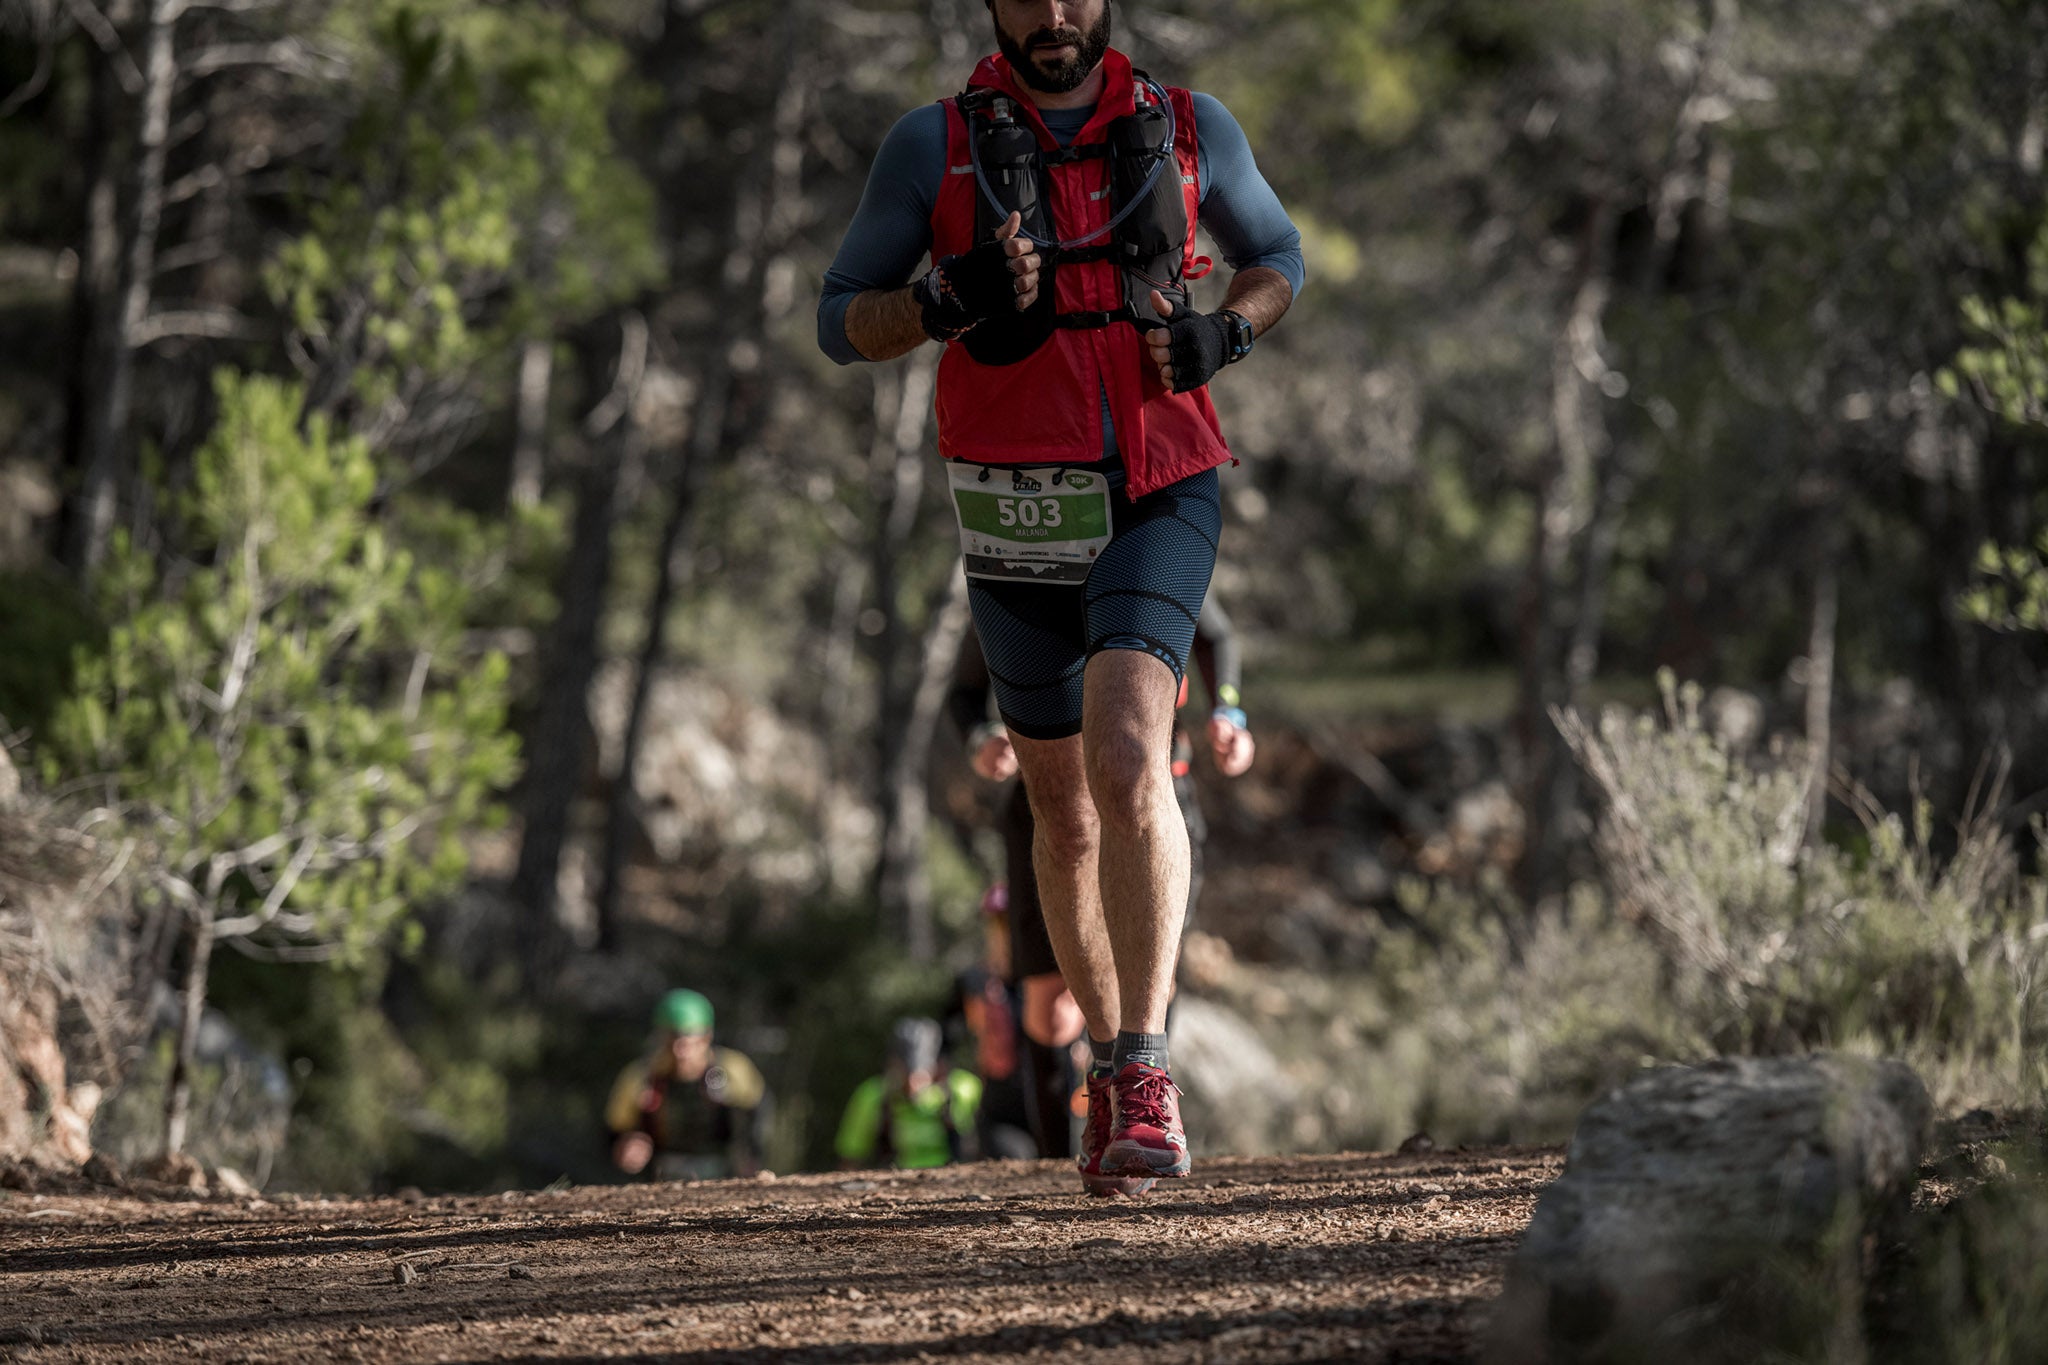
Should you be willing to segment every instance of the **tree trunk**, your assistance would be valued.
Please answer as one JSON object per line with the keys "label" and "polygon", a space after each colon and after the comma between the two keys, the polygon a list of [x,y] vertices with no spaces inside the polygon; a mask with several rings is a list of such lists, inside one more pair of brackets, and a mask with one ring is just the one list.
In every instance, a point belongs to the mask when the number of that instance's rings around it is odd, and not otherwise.
{"label": "tree trunk", "polygon": [[[1610,449],[1600,464],[1591,520],[1584,534],[1576,605],[1563,658],[1561,704],[1570,711],[1580,707],[1597,672],[1603,632],[1606,597],[1619,534],[1634,486],[1634,472],[1626,448]],[[1563,818],[1578,807],[1580,768],[1561,751],[1556,754],[1546,807],[1545,831],[1552,841],[1543,875],[1554,879],[1563,862],[1562,840],[1557,833]]]}
{"label": "tree trunk", "polygon": [[1522,745],[1522,796],[1527,832],[1519,874],[1523,896],[1532,907],[1557,890],[1563,867],[1565,810],[1556,804],[1561,790],[1570,791],[1559,774],[1571,761],[1548,717],[1553,706],[1569,702],[1568,660],[1558,644],[1565,631],[1573,549],[1594,519],[1607,438],[1596,381],[1605,367],[1601,357],[1602,321],[1611,290],[1613,213],[1603,199],[1588,216],[1580,242],[1569,305],[1552,351],[1552,415],[1554,459],[1543,482],[1520,608],[1522,618],[1518,729]]}
{"label": "tree trunk", "polygon": [[[100,56],[91,63],[91,114],[87,146],[81,151],[86,160],[85,228],[73,296],[65,436],[65,463],[73,492],[64,509],[58,550],[61,560],[75,571],[83,571],[90,537],[87,488],[96,446],[94,427],[99,398],[105,391],[110,337],[116,332],[121,301],[120,194],[117,166],[126,110],[124,93],[111,58]],[[125,23],[127,16],[117,17],[110,11],[109,22]]]}
{"label": "tree trunk", "polygon": [[946,596],[926,637],[919,674],[903,730],[884,770],[883,835],[876,882],[877,901],[894,920],[908,955],[916,961],[930,961],[936,952],[930,888],[924,862],[929,811],[927,767],[931,746],[956,658],[968,621],[966,579],[956,566]]}
{"label": "tree trunk", "polygon": [[665,653],[668,618],[673,607],[679,566],[701,484],[700,472],[717,460],[722,446],[732,375],[728,350],[718,351],[705,375],[671,505],[659,543],[655,589],[652,594],[625,727],[621,737],[618,768],[612,778],[606,815],[601,874],[595,909],[599,950],[614,953],[619,947],[619,910],[630,830],[637,822],[637,793],[634,778],[652,686]]}
{"label": "tree trunk", "polygon": [[516,509],[532,509],[540,504],[544,489],[546,428],[553,361],[552,341],[546,337],[530,337],[523,343],[516,396],[516,430],[508,495],[509,505]]}
{"label": "tree trunk", "polygon": [[[743,177],[735,198],[720,288],[718,313],[728,324],[707,362],[685,451],[673,481],[675,492],[657,551],[656,579],[607,808],[595,913],[600,949],[615,951],[620,939],[619,913],[629,834],[636,817],[634,778],[652,686],[665,653],[668,617],[674,602],[678,566],[704,478],[725,459],[729,418],[744,356],[759,355],[765,329],[764,276],[770,255],[790,238],[793,201],[801,197],[802,134],[809,83],[793,78],[782,87],[770,122],[775,136],[768,156]],[[777,68],[792,72],[805,31],[805,4],[794,0],[784,10]]]}
{"label": "tree trunk", "polygon": [[189,956],[181,989],[179,1021],[173,1069],[166,1097],[164,1156],[177,1157],[183,1150],[188,1133],[193,1075],[214,942],[214,920],[210,909],[189,910]]}
{"label": "tree trunk", "polygon": [[174,28],[184,0],[149,0],[141,111],[130,219],[126,241],[122,244],[118,298],[104,328],[95,327],[96,362],[90,367],[93,387],[86,400],[79,486],[75,492],[66,560],[77,572],[91,571],[103,560],[114,524],[121,484],[126,479],[127,430],[132,406],[134,338],[147,318],[151,302],[156,244],[163,211],[163,180],[176,71]]}
{"label": "tree trunk", "polygon": [[1831,712],[1839,590],[1836,556],[1829,534],[1816,537],[1817,553],[1807,655],[1807,673],[1804,712],[1805,732],[1812,756],[1807,797],[1806,840],[1810,847],[1821,840],[1828,797],[1828,781],[1831,758]]}
{"label": "tree trunk", "polygon": [[827,738],[827,751],[834,777],[843,780],[849,776],[845,753],[837,738],[853,731],[853,676],[859,653],[859,616],[867,585],[866,567],[849,554],[839,565],[833,581],[833,606],[824,644],[819,701],[819,732]]}
{"label": "tree trunk", "polygon": [[[906,748],[918,740],[915,697],[921,684],[902,617],[899,567],[921,508],[926,460],[924,441],[935,373],[934,348],[922,348],[891,370],[878,371],[875,380],[876,430],[868,468],[878,524],[870,544],[869,571],[880,628],[873,637],[877,700],[874,729],[875,801],[881,815],[880,848],[874,883],[884,921],[909,927],[925,910],[909,899],[922,895],[921,880],[902,865],[906,848],[922,845],[923,800],[905,802],[900,767]],[[906,820],[917,824],[915,831],[898,828]]]}
{"label": "tree trunk", "polygon": [[[1553,352],[1552,417],[1557,460],[1544,489],[1524,596],[1520,733],[1525,761],[1524,796],[1528,833],[1519,879],[1531,905],[1562,888],[1567,823],[1577,805],[1578,772],[1547,718],[1552,706],[1578,707],[1597,669],[1612,562],[1635,481],[1629,448],[1611,439],[1604,404],[1627,393],[1626,376],[1607,364],[1604,321],[1620,267],[1614,256],[1618,206],[1612,190],[1595,190],[1576,255],[1572,300]],[[1703,0],[1693,87],[1679,108],[1670,146],[1649,197],[1654,243],[1637,261],[1633,284],[1644,294],[1663,290],[1674,273],[1685,215],[1717,174],[1704,115],[1728,77],[1723,56],[1739,16],[1737,0]],[[1564,575],[1575,556],[1579,567],[1575,586]]]}
{"label": "tree trunk", "polygon": [[560,603],[527,750],[521,846],[510,892],[523,911],[518,937],[521,956],[530,973],[541,974],[558,941],[557,888],[571,811],[582,789],[590,736],[588,694],[600,661],[599,631],[611,575],[613,531],[622,512],[640,490],[644,442],[630,412],[646,360],[647,328],[638,313],[626,313],[618,319],[621,336],[617,373],[610,391],[593,409],[585,427],[598,448],[581,474],[571,541],[561,580]]}

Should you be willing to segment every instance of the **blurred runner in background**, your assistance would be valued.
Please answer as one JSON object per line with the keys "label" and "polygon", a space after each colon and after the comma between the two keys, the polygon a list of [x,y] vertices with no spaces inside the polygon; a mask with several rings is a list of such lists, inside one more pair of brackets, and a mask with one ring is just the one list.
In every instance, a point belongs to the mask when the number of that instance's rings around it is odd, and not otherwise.
{"label": "blurred runner in background", "polygon": [[606,1110],[614,1164],[624,1173],[658,1179],[711,1179],[754,1175],[760,1168],[771,1109],[765,1081],[751,1060],[737,1051],[712,1044],[714,1012],[708,999],[696,991],[676,988],[661,997],[653,1014],[654,1034],[650,1055],[625,1067],[616,1081]]}
{"label": "blurred runner in background", "polygon": [[834,1145],[842,1167],[922,1168],[941,1166],[975,1157],[975,1125],[983,1086],[974,1073],[945,1064],[942,1029],[936,1020],[920,1017],[898,1019],[892,1029],[885,1072],[864,1081],[849,1099]]}
{"label": "blurred runner in background", "polygon": [[983,1086],[977,1129],[981,1154],[985,1157],[1027,1159],[1039,1156],[1025,1097],[1022,1052],[1026,1042],[1020,1028],[1013,980],[1007,885],[999,881],[989,887],[980,902],[984,952],[979,963],[956,975],[954,995],[944,1021],[948,1045],[958,1054],[965,1049]]}

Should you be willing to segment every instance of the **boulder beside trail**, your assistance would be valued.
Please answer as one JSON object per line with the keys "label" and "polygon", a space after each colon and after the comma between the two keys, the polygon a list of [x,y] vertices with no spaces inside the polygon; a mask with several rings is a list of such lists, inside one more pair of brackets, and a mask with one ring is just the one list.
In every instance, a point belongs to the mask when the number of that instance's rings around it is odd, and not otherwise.
{"label": "boulder beside trail", "polygon": [[1285,1150],[1294,1139],[1289,1123],[1302,1109],[1299,1091],[1254,1025],[1227,1005],[1189,993],[1176,1000],[1172,1025],[1175,1073],[1184,1085],[1183,1114],[1198,1151],[1235,1153]]}
{"label": "boulder beside trail", "polygon": [[1600,1100],[1583,1115],[1562,1176],[1544,1192],[1494,1311],[1486,1358],[1490,1365],[1541,1365],[1608,1360],[1713,1361],[1746,1359],[1776,1331],[1837,1315],[1835,1307],[1859,1297],[1865,1236],[1905,1210],[1930,1128],[1931,1103],[1919,1079],[1901,1063],[1833,1055],[1735,1060],[1654,1070]]}
{"label": "boulder beside trail", "polygon": [[75,832],[0,782],[0,1159],[74,1168],[93,1154],[90,1132],[103,1094],[100,1082],[111,1080],[130,1017],[128,986],[134,976],[128,954],[132,937],[121,930],[129,911],[128,886],[119,874],[124,858],[118,849]]}

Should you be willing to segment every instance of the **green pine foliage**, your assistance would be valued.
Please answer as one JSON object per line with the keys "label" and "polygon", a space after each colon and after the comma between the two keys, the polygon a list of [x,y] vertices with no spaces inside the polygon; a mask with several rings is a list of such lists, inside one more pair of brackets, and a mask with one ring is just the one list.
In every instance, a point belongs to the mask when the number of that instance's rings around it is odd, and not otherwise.
{"label": "green pine foliage", "polygon": [[659,279],[662,264],[653,231],[653,194],[612,136],[614,111],[635,105],[624,50],[580,30],[570,17],[539,7],[408,3],[343,10],[336,38],[360,65],[334,174],[304,177],[305,230],[279,250],[266,272],[270,291],[308,352],[350,370],[350,386],[365,410],[387,423],[452,380],[499,366],[521,337],[559,332]]}
{"label": "green pine foliage", "polygon": [[2032,547],[2004,547],[1988,541],[1980,549],[1978,565],[1982,580],[1963,594],[1959,603],[1966,617],[1996,628],[2048,633],[2048,530],[2043,531]]}
{"label": "green pine foliage", "polygon": [[96,584],[111,627],[104,650],[79,658],[76,690],[54,715],[43,751],[50,779],[90,790],[152,840],[156,873],[172,899],[216,917],[219,936],[351,959],[385,943],[421,902],[453,889],[467,865],[461,836],[495,820],[495,797],[516,772],[516,743],[506,730],[507,668],[502,657],[468,658],[461,643],[467,586],[390,544],[371,511],[378,472],[364,442],[334,437],[320,417],[299,425],[302,396],[294,384],[224,373],[216,381],[221,417],[178,504],[162,558],[123,542]]}
{"label": "green pine foliage", "polygon": [[2011,422],[2048,426],[2048,228],[2043,229],[2028,251],[2028,296],[1991,301],[1975,295],[1963,300],[1962,316],[1974,343],[1960,351],[1952,368],[1941,376],[1943,390],[1958,397],[1966,386],[1983,406]]}
{"label": "green pine foliage", "polygon": [[[1990,302],[1974,295],[1963,302],[1963,318],[1975,343],[1959,352],[1954,366],[1940,376],[1941,387],[1953,398],[1968,390],[1982,406],[2007,421],[2039,429],[2048,428],[2048,229],[2042,230],[2028,253],[2030,296]],[[1980,581],[1962,596],[1960,607],[1969,618],[1997,628],[2048,633],[2048,529],[2043,529],[2033,546],[2003,546],[1987,541],[1979,551]]]}

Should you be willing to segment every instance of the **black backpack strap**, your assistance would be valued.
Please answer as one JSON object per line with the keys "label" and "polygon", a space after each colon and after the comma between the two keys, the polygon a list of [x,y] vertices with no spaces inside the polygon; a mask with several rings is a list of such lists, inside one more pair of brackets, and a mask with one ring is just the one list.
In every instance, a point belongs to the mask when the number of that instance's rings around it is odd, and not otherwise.
{"label": "black backpack strap", "polygon": [[894,1100],[886,1088],[880,1110],[880,1122],[877,1134],[875,1157],[878,1166],[895,1166],[894,1118],[893,1114]]}
{"label": "black backpack strap", "polygon": [[961,1163],[964,1154],[963,1137],[959,1130],[954,1113],[955,1098],[950,1083],[950,1068],[941,1073],[937,1084],[944,1096],[942,1107],[943,1124],[946,1137],[949,1164]]}
{"label": "black backpack strap", "polygon": [[1061,329],[1080,330],[1107,327],[1119,322],[1129,322],[1136,327],[1140,322],[1138,316],[1128,307],[1111,310],[1099,310],[1058,313],[1055,318],[1055,325]]}
{"label": "black backpack strap", "polygon": [[1114,243],[1105,239],[1093,245],[1070,248],[1040,248],[1041,257],[1048,255],[1058,263],[1065,264],[1117,259],[1119,254]]}

